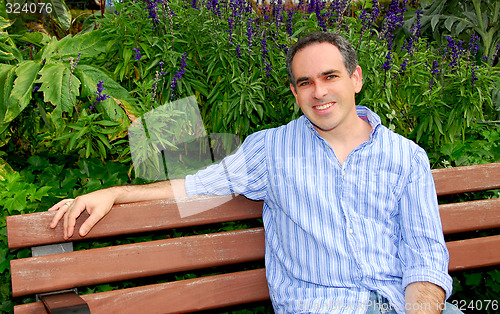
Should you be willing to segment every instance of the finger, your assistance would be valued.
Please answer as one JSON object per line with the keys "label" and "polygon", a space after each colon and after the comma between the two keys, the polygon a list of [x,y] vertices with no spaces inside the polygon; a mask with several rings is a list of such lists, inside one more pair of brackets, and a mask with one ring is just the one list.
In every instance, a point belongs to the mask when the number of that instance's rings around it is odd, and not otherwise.
{"label": "finger", "polygon": [[48,211],[57,211],[51,222],[50,227],[51,228],[55,228],[61,219],[68,209],[69,207],[68,202],[72,201],[72,199],[67,199],[59,202],[50,208]]}
{"label": "finger", "polygon": [[82,237],[86,236],[89,231],[94,227],[96,223],[100,221],[103,217],[104,216],[96,213],[98,211],[93,211],[93,212],[86,220],[82,225],[80,228],[79,233]]}
{"label": "finger", "polygon": [[64,224],[63,228],[64,234],[64,238],[67,239],[71,237],[73,235],[76,222],[76,220],[84,210],[85,210],[86,206],[84,202],[80,202],[76,198],[69,206],[68,210],[64,216]]}
{"label": "finger", "polygon": [[48,211],[54,211],[58,210],[64,205],[68,202],[72,202],[74,200],[72,199],[64,199],[60,201],[54,205],[50,208],[49,207]]}
{"label": "finger", "polygon": [[50,228],[55,229],[57,225],[61,219],[67,211],[68,207],[66,207],[57,211],[52,220],[50,224]]}

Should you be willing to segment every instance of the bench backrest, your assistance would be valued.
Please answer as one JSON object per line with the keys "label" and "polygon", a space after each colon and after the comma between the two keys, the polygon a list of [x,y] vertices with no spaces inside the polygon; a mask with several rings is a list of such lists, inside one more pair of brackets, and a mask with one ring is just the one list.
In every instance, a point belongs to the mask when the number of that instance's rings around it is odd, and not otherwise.
{"label": "bench backrest", "polygon": [[[22,259],[11,261],[12,287],[14,296],[19,296],[132,279],[262,260],[264,256],[264,231],[262,227],[160,240]],[[232,272],[205,277],[155,284],[82,296],[93,312],[187,312],[217,308],[269,299],[264,269],[253,270]],[[118,205],[84,238],[89,239],[218,223],[259,218],[262,213],[262,203],[248,200],[240,195],[210,211],[202,211],[218,197],[201,197],[183,200],[183,206],[199,207],[201,213],[180,219],[176,202],[169,200]],[[445,234],[487,229],[500,227],[500,198],[440,205],[441,217]],[[439,196],[500,188],[500,163],[433,170],[436,187]],[[44,212],[32,214],[7,217],[7,229],[10,248],[30,247],[64,242],[60,225],[55,231],[49,228],[53,213]],[[450,271],[474,268],[500,264],[500,252],[486,248],[500,247],[500,235],[447,242],[450,253]],[[23,313],[44,310],[43,304],[37,302],[16,307],[16,312]],[[77,227],[88,217],[85,212],[78,220]],[[80,240],[76,234],[73,240]]]}

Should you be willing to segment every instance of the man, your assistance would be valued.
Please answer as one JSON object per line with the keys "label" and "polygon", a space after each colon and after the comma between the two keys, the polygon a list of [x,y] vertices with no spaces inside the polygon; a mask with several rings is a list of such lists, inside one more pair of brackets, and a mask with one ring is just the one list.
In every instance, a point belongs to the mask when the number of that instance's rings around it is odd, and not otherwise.
{"label": "man", "polygon": [[[290,50],[286,60],[291,90],[304,115],[284,126],[255,133],[248,137],[236,153],[226,158],[223,163],[211,166],[184,180],[166,181],[143,186],[123,186],[98,191],[70,200],[61,201],[48,210],[58,210],[50,227],[55,227],[60,219],[64,218],[64,237],[68,238],[74,233],[75,220],[85,209],[91,214],[79,231],[83,237],[116,203],[167,198],[182,195],[240,193],[251,199],[264,200],[263,218],[266,235],[266,273],[271,297],[276,313],[378,313],[388,310],[399,313],[410,312],[440,313],[445,306],[444,299],[451,294],[452,279],[447,273],[448,254],[443,238],[434,185],[426,153],[414,143],[392,132],[380,124],[380,118],[367,108],[355,106],[355,94],[362,89],[362,70],[357,63],[356,53],[350,44],[340,36],[332,33],[317,32],[300,39]],[[446,310],[451,311],[451,305],[447,304]]]}

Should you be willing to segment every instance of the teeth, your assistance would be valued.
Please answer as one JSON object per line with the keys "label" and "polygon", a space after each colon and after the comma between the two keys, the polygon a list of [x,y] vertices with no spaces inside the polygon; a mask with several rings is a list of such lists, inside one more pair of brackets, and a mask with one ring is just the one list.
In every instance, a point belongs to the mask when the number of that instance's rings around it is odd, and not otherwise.
{"label": "teeth", "polygon": [[316,109],[323,110],[328,108],[332,106],[334,104],[330,103],[327,103],[327,104],[316,106],[315,107]]}

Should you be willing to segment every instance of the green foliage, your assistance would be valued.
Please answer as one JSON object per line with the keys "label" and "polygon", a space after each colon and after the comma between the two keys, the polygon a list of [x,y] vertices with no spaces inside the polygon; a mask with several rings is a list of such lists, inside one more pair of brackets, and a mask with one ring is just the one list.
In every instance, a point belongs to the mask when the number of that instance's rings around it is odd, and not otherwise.
{"label": "green foliage", "polygon": [[[496,47],[500,42],[500,1],[490,1],[474,0],[470,1],[456,0],[441,0],[439,1],[429,1],[428,6],[423,9],[422,23],[424,32],[430,33],[435,41],[440,44],[446,44],[445,36],[461,36],[468,39],[472,33],[476,33],[480,36],[482,44],[483,56],[487,57],[491,66],[494,61],[494,57],[498,50]],[[406,21],[406,29],[409,30],[411,24],[415,22],[415,16]]]}
{"label": "green foliage", "polygon": [[[399,133],[414,139],[432,154],[440,145],[464,140],[465,134],[479,122],[498,120],[500,105],[498,69],[479,63],[469,54],[462,54],[456,61],[451,53],[443,53],[442,47],[421,38],[415,39],[412,52],[403,48],[407,37],[395,37],[392,51],[387,51],[388,39],[385,27],[392,22],[388,16],[374,20],[380,24],[363,25],[358,18],[344,17],[345,11],[326,5],[321,16],[304,6],[293,6],[279,17],[266,8],[232,10],[228,4],[220,4],[221,14],[201,2],[196,9],[181,1],[157,7],[158,21],[152,21],[142,2],[127,1],[116,4],[116,13],[108,12],[103,19],[93,15],[85,33],[59,40],[40,33],[5,34],[2,49],[6,64],[0,64],[0,75],[7,83],[0,91],[4,105],[0,107],[0,135],[5,143],[17,144],[35,131],[46,136],[31,137],[30,143],[23,142],[30,154],[45,149],[65,149],[89,147],[89,152],[81,151],[81,156],[97,156],[104,160],[109,156],[128,161],[129,150],[122,141],[112,141],[123,137],[130,120],[175,99],[191,96],[196,97],[207,133],[230,133],[239,135],[241,139],[259,129],[281,125],[298,116],[299,111],[289,90],[284,60],[286,48],[305,33],[323,28],[339,32],[358,45],[359,59],[364,71],[364,88],[357,98],[358,104],[369,106],[382,116],[383,122]],[[98,140],[76,145],[51,143],[54,139],[77,138],[74,128],[68,127],[79,123],[80,115],[91,114],[97,84],[103,81],[107,94],[112,97],[99,103],[96,109],[100,119],[122,124],[113,134],[107,134],[107,141]],[[37,127],[12,122],[18,117],[21,122],[28,117],[38,123]],[[29,55],[16,47],[26,43],[34,46]],[[432,73],[433,61],[438,64],[437,75]],[[361,16],[362,12],[353,6],[353,15]],[[406,21],[409,28],[416,21],[414,17]],[[388,53],[392,63],[384,70]],[[29,92],[36,86],[41,87],[37,93]],[[3,21],[4,30],[10,25],[8,21]],[[429,19],[424,14],[422,23]],[[39,111],[34,117],[32,110]],[[459,66],[450,66],[455,61]]]}
{"label": "green foliage", "polygon": [[454,280],[453,285],[454,295],[447,301],[458,306],[461,310],[465,312],[498,313],[500,302],[500,270],[496,269],[486,269],[481,271],[475,270],[464,271],[454,274]]}
{"label": "green foliage", "polygon": [[16,214],[33,212],[39,204],[38,204],[44,196],[48,196],[47,192],[52,188],[48,186],[39,187],[34,184],[23,182],[20,173],[13,173],[5,176],[5,181],[2,181],[3,188],[0,192],[0,205],[5,209],[2,213],[4,220],[7,215],[16,215]]}
{"label": "green foliage", "polygon": [[[130,180],[128,176],[128,167],[123,164],[109,162],[103,163],[97,159],[82,159],[76,162],[76,157],[68,156],[50,157],[33,156],[27,159],[23,164],[19,165],[20,171],[6,174],[4,180],[0,180],[0,274],[2,274],[0,281],[0,312],[11,312],[13,305],[10,284],[10,274],[9,261],[14,258],[30,257],[29,249],[9,251],[7,244],[6,225],[6,216],[11,215],[29,213],[40,211],[44,211],[62,198],[69,197],[75,197],[79,195],[119,184],[134,183],[144,183],[139,180]],[[14,163],[15,156],[10,156],[9,162]]]}
{"label": "green foliage", "polygon": [[[238,134],[243,137],[266,124],[278,125],[290,120],[297,113],[293,110],[294,102],[284,81],[284,69],[281,64],[284,57],[284,52],[274,48],[272,55],[273,71],[270,77],[265,76],[260,48],[256,40],[254,49],[250,50],[242,29],[234,33],[234,43],[228,43],[227,21],[214,16],[212,12],[203,7],[198,10],[187,7],[182,2],[170,3],[170,8],[164,13],[175,12],[155,27],[148,18],[141,3],[127,2],[116,5],[120,15],[108,14],[104,20],[100,20],[110,41],[115,41],[114,45],[108,45],[107,55],[122,58],[102,58],[102,66],[114,69],[114,78],[132,91],[134,96],[140,98],[146,108],[151,109],[175,99],[194,95],[201,108],[202,114],[208,133],[224,132]],[[174,74],[180,69],[180,60],[184,53],[188,53],[186,71],[175,87],[174,96],[170,87]],[[239,20],[239,28],[249,20],[257,18],[257,14],[253,13]],[[133,49],[139,49],[143,57],[139,60],[134,60],[135,53]],[[238,43],[243,55],[240,59],[235,51]],[[134,22],[134,27],[130,29],[131,18]],[[122,39],[116,43],[116,38]],[[277,69],[282,73],[276,74]],[[164,64],[162,69],[160,62]]]}
{"label": "green foliage", "polygon": [[497,162],[500,158],[500,132],[499,128],[491,129],[485,126],[482,126],[477,129],[477,133],[468,132],[468,133],[464,141],[457,141],[444,144],[440,147],[439,152],[445,158],[443,161],[445,166],[460,166],[485,163],[490,162]]}
{"label": "green foliage", "polygon": [[[231,7],[232,1],[219,2],[220,13],[200,2],[195,9],[192,1],[173,1],[157,7],[158,20],[153,22],[142,0],[116,3],[116,11],[90,16],[79,35],[62,37],[73,23],[62,7],[58,10],[60,28],[50,35],[40,32],[29,32],[18,19],[16,23],[0,12],[0,150],[0,205],[1,215],[0,270],[2,274],[0,294],[0,311],[11,309],[8,261],[15,256],[28,256],[27,250],[9,252],[6,245],[5,215],[44,210],[61,198],[73,197],[104,187],[132,182],[131,154],[140,153],[143,161],[159,153],[160,148],[169,147],[181,164],[170,173],[181,177],[187,162],[198,168],[206,164],[201,153],[211,153],[219,145],[231,151],[224,141],[212,141],[212,148],[201,142],[185,143],[179,139],[200,134],[200,126],[186,123],[196,111],[171,106],[160,112],[154,111],[176,100],[192,96],[196,101],[207,133],[231,133],[243,138],[256,130],[282,125],[301,114],[290,91],[284,61],[286,49],[304,34],[321,29],[339,32],[356,46],[363,71],[364,88],[357,96],[357,103],[372,108],[391,129],[416,141],[428,151],[433,167],[452,166],[499,161],[500,69],[492,66],[498,35],[498,3],[485,1],[434,1],[424,10],[422,36],[414,39],[416,15],[408,14],[405,32],[395,29],[392,47],[388,50],[389,36],[386,28],[391,22],[390,16],[380,16],[364,25],[362,8],[354,5],[338,9],[331,2],[318,9],[306,4],[270,8],[256,5],[243,9]],[[498,270],[459,273],[455,277],[456,298],[484,299],[498,294]],[[465,48],[473,32],[481,37],[481,53],[490,59],[483,61],[469,51],[457,56],[444,52],[446,36],[461,37]],[[143,146],[130,148],[125,137],[131,121],[145,121]],[[223,230],[235,230],[245,223],[230,223],[217,227]],[[87,288],[88,292],[103,291],[113,288],[110,284]],[[201,230],[172,230],[170,236],[207,231]],[[98,101],[100,81],[108,98]],[[375,11],[369,0],[365,2],[368,13]],[[81,249],[101,244],[93,243],[81,243]],[[185,158],[194,151],[199,152],[193,160]],[[411,37],[414,46],[411,50],[405,49]],[[158,170],[162,165],[156,160],[152,160]],[[165,139],[164,133],[179,141]],[[183,274],[178,277],[192,277],[194,274]],[[149,235],[140,240],[154,239]],[[120,239],[124,244],[132,239]]]}
{"label": "green foliage", "polygon": [[92,114],[83,116],[81,116],[76,123],[68,124],[67,127],[75,131],[73,132],[64,134],[55,140],[69,140],[66,151],[70,152],[76,149],[80,149],[80,156],[87,158],[92,157],[100,157],[104,161],[107,156],[107,151],[111,149],[111,145],[107,136],[116,133],[120,123],[107,120],[100,120],[99,118],[102,114]]}
{"label": "green foliage", "polygon": [[[15,45],[3,50],[8,57],[7,64],[0,64],[0,77],[8,83],[0,86],[0,97],[3,101],[0,105],[0,135],[3,145],[18,138],[29,138],[28,131],[33,129],[33,122],[37,123],[35,128],[50,137],[44,141],[49,141],[64,134],[68,135],[73,129],[67,126],[73,120],[79,121],[80,115],[89,110],[89,102],[95,99],[97,83],[102,81],[110,98],[100,103],[96,108],[100,114],[101,123],[102,127],[114,126],[98,133],[107,135],[108,139],[101,139],[94,148],[101,148],[99,143],[106,144],[113,138],[123,137],[129,122],[128,113],[134,113],[134,100],[126,89],[110,78],[105,70],[85,63],[86,61],[97,56],[105,50],[101,29],[93,32],[72,37],[68,36],[58,41],[55,37],[50,38],[41,33],[25,33],[21,35],[7,36],[5,43],[0,49],[15,41],[26,43],[39,42],[40,48],[32,60],[24,60],[24,57]],[[13,122],[25,111],[29,111],[27,115],[32,113],[33,109],[38,109],[40,119]],[[106,158],[106,153],[99,155],[102,159]],[[89,152],[82,156],[91,156]]]}

